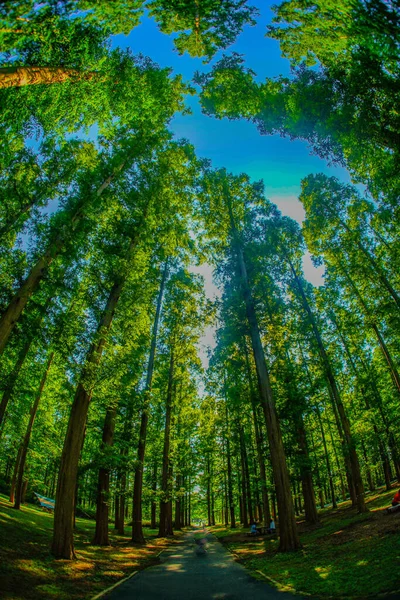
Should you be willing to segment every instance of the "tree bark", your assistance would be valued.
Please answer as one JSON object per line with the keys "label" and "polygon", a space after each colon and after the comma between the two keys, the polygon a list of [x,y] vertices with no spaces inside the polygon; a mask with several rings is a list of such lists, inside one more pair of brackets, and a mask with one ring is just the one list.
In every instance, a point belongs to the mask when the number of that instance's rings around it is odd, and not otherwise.
{"label": "tree bark", "polygon": [[[99,470],[98,477],[97,497],[96,508],[96,526],[93,544],[101,546],[106,546],[110,545],[108,528],[109,512],[109,496],[110,468],[101,466]],[[103,429],[102,442],[102,450],[110,448],[113,444],[116,414],[116,406],[107,410]]]}
{"label": "tree bark", "polygon": [[58,83],[63,83],[67,81],[81,81],[93,79],[97,74],[93,72],[81,72],[76,69],[57,67],[22,66],[16,67],[6,67],[0,68],[0,89],[15,87],[21,87],[29,85],[37,85],[39,84],[46,85]]}
{"label": "tree bark", "polygon": [[11,482],[10,493],[9,499],[10,503],[14,503],[15,499],[15,491],[18,473],[21,456],[22,450],[22,444],[20,444],[18,450],[16,460],[14,467],[13,474]]}
{"label": "tree bark", "polygon": [[158,537],[166,537],[168,529],[168,505],[170,501],[170,483],[169,479],[170,461],[171,420],[172,410],[173,383],[174,381],[174,351],[172,348],[171,352],[169,369],[167,395],[166,400],[166,411],[164,435],[163,460],[162,465],[162,475],[160,509],[160,520]]}
{"label": "tree bark", "polygon": [[23,491],[23,481],[26,459],[30,441],[33,425],[36,417],[37,411],[42,394],[48,375],[54,356],[54,352],[51,352],[44,371],[35,400],[31,408],[29,421],[22,445],[17,478],[15,499],[14,508],[19,510],[22,501]]}
{"label": "tree bark", "polygon": [[302,485],[302,490],[304,502],[305,520],[311,524],[315,524],[319,522],[318,512],[316,507],[316,503],[312,476],[311,463],[309,455],[306,433],[302,416],[299,414],[297,425],[297,439],[300,451],[300,474]]}
{"label": "tree bark", "polygon": [[[0,319],[0,355],[2,354],[12,331],[17,323],[29,300],[38,287],[41,281],[46,274],[49,267],[62,250],[70,236],[83,219],[85,215],[85,209],[88,202],[82,201],[78,205],[73,212],[70,223],[57,233],[57,235],[49,244],[47,249],[32,268],[29,274],[16,293],[3,313]],[[105,180],[97,190],[95,196],[99,197],[102,193],[111,183],[117,174],[123,167],[125,162]]]}
{"label": "tree bark", "polygon": [[132,542],[137,543],[145,543],[142,526],[142,503],[143,473],[145,454],[150,396],[151,392],[158,328],[160,316],[163,295],[168,272],[168,262],[166,262],[164,267],[157,303],[155,318],[153,326],[145,390],[144,393],[144,407],[142,412],[137,454],[137,465],[135,469],[133,498],[132,521]]}
{"label": "tree bark", "polygon": [[74,502],[75,487],[77,478],[78,464],[85,434],[86,420],[93,391],[95,370],[101,359],[102,354],[124,283],[124,279],[116,281],[112,287],[101,319],[97,331],[98,341],[93,343],[86,358],[85,365],[78,384],[72,406],[62,454],[57,486],[55,508],[52,550],[53,555],[58,558],[73,559],[75,555],[73,541]]}
{"label": "tree bark", "polygon": [[247,319],[249,326],[253,352],[256,368],[261,402],[267,429],[273,473],[277,497],[279,520],[280,542],[280,551],[296,550],[301,547],[296,524],[290,487],[290,482],[278,416],[277,414],[259,331],[257,318],[249,283],[242,245],[237,232],[230,203],[229,193],[227,193],[228,207],[232,233],[237,259],[237,263],[241,281],[243,297],[245,303]]}
{"label": "tree bark", "polygon": [[158,466],[157,461],[155,458],[153,465],[152,493],[153,493],[152,497],[151,506],[151,529],[155,529],[156,527],[156,509],[157,505],[156,501],[157,483],[157,468]]}
{"label": "tree bark", "polygon": [[254,388],[246,340],[244,340],[244,345],[246,364],[247,374],[249,382],[254,426],[255,434],[256,447],[259,470],[262,495],[262,502],[264,522],[264,526],[269,526],[271,517],[268,494],[266,474],[265,463],[263,453],[263,446],[261,433],[257,414],[258,398],[256,398],[256,393]]}
{"label": "tree bark", "polygon": [[0,425],[2,424],[8,404],[8,403],[12,396],[16,382],[27,355],[30,349],[32,342],[32,337],[28,337],[28,338],[22,347],[15,365],[7,380],[6,388],[4,391],[0,405]]}
{"label": "tree bark", "polygon": [[345,452],[348,456],[350,461],[352,480],[354,484],[356,493],[356,499],[358,512],[368,512],[365,502],[365,494],[358,457],[348,418],[344,408],[329,359],[314,317],[305,294],[302,283],[291,261],[287,258],[288,263],[290,267],[306,313],[308,316],[317,344],[323,365],[327,381],[332,393],[336,407],[338,411],[343,429],[344,437],[346,443]]}

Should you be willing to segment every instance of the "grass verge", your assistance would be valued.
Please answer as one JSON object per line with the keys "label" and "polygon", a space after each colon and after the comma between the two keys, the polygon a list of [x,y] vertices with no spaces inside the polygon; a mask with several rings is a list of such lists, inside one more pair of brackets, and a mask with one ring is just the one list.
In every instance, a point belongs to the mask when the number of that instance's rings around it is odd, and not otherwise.
{"label": "grass verge", "polygon": [[[21,511],[14,510],[4,496],[0,495],[0,597],[4,600],[79,600],[88,599],[114,584],[135,570],[139,570],[156,563],[158,554],[176,540],[155,538],[157,531],[145,528],[146,546],[130,546],[128,536],[111,535],[111,546],[107,547],[92,546],[90,542],[93,538],[95,522],[83,519],[77,519],[75,546],[77,557],[76,561],[56,560],[50,555],[49,549],[52,535],[53,515],[44,512],[32,505],[24,505]],[[181,537],[178,531],[176,539]]]}
{"label": "grass verge", "polygon": [[400,511],[388,516],[383,509],[389,505],[394,491],[369,494],[367,498],[369,514],[357,515],[348,502],[342,503],[337,510],[327,509],[320,511],[321,525],[312,527],[303,522],[299,522],[299,528],[303,549],[295,553],[278,553],[278,540],[266,538],[252,538],[246,535],[248,530],[231,530],[220,527],[213,528],[213,532],[221,541],[250,571],[256,578],[261,578],[259,571],[279,590],[308,595],[318,598],[364,599],[400,590]]}

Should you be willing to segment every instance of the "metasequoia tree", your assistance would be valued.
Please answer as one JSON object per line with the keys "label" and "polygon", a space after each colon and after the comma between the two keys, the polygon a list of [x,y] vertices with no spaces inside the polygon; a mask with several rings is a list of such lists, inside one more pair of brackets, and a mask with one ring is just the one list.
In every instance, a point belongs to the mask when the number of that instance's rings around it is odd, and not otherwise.
{"label": "metasequoia tree", "polygon": [[[220,250],[229,248],[233,255],[235,267],[239,279],[246,311],[254,359],[256,366],[260,397],[267,429],[271,460],[277,497],[280,528],[280,550],[294,550],[300,546],[293,509],[289,479],[279,422],[259,330],[258,322],[245,256],[245,242],[242,235],[243,224],[251,199],[255,204],[260,198],[260,188],[255,185],[251,185],[247,177],[243,176],[235,178],[222,171],[209,174],[204,183],[201,208],[206,224],[208,237],[216,239]],[[216,213],[222,214],[222,219],[215,220]],[[216,226],[220,232],[216,236]]]}

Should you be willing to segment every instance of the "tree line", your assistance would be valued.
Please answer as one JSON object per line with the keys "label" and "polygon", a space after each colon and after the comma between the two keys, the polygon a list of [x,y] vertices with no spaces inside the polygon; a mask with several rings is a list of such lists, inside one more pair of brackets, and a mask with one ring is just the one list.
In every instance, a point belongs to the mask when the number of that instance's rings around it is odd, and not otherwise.
{"label": "tree line", "polygon": [[[96,2],[72,0],[60,2],[6,2],[0,7],[2,46],[2,124],[0,237],[0,350],[1,354],[0,449],[4,489],[18,510],[27,492],[37,491],[55,498],[53,555],[72,559],[75,515],[96,512],[95,544],[108,545],[110,521],[121,534],[130,521],[133,543],[144,543],[144,519],[163,536],[191,523],[194,513],[234,525],[278,516],[281,551],[300,548],[295,516],[303,511],[309,523],[318,523],[318,507],[349,497],[359,513],[367,510],[364,491],[400,478],[398,397],[400,393],[398,327],[400,303],[398,273],[398,126],[395,107],[398,78],[397,46],[392,40],[399,23],[394,8],[386,4],[343,2],[330,12],[319,2],[310,10],[294,0],[276,7],[276,24],[269,29],[293,64],[293,77],[258,83],[237,55],[222,58],[208,74],[196,76],[204,112],[215,116],[253,119],[262,134],[276,133],[306,140],[319,156],[344,164],[363,190],[318,173],[303,179],[300,198],[307,216],[301,228],[266,199],[262,182],[252,182],[246,174],[234,175],[199,158],[186,140],[174,140],[167,126],[193,88],[149,59],[109,48],[109,36],[136,27],[144,2],[116,2],[109,13]],[[179,33],[175,40],[178,51],[210,59],[218,49],[225,48],[257,13],[245,1],[146,3],[164,33]],[[192,273],[191,264],[211,263],[223,294],[213,305],[206,299],[202,279]],[[204,326],[217,318],[217,344],[204,375],[197,350]],[[304,277],[302,262],[306,248],[325,269],[324,285],[315,289]],[[322,43],[312,34],[317,26],[331,32]],[[201,379],[205,380],[205,394],[198,393]],[[383,27],[368,27],[377,18]]]}

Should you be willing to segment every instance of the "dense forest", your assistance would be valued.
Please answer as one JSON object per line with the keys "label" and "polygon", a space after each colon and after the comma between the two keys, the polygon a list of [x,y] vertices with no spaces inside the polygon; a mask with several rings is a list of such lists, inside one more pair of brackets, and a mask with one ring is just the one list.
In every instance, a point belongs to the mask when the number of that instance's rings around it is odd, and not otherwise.
{"label": "dense forest", "polygon": [[[400,245],[400,61],[400,6],[398,0],[284,0],[274,8],[274,18],[267,31],[291,65],[291,75],[260,80],[239,54],[226,53],[209,67],[210,60],[257,20],[257,10],[246,0],[42,0],[8,0],[0,3],[1,200],[0,205],[0,490],[18,510],[37,493],[55,500],[52,553],[56,558],[74,559],[74,519],[82,514],[97,519],[93,545],[108,545],[110,530],[131,531],[133,543],[144,543],[143,523],[150,523],[164,538],[197,520],[236,526],[278,519],[280,551],[302,548],[295,517],[302,513],[307,523],[318,524],[320,509],[348,499],[360,514],[367,511],[365,492],[400,481]],[[306,142],[311,153],[348,170],[352,183],[316,172],[302,180],[300,199],[306,215],[301,227],[266,198],[264,183],[214,166],[185,139],[177,139],[168,128],[175,114],[188,112],[187,98],[197,93],[203,112],[213,118],[250,120],[262,135],[278,135]],[[144,11],[174,43],[178,53],[203,58],[205,67],[191,82],[145,57],[111,45],[112,36],[138,28]],[[303,274],[304,253],[325,269],[323,286],[313,286]],[[210,264],[221,295],[211,301],[195,266]],[[205,369],[198,351],[205,327],[216,327],[216,341]]]}

